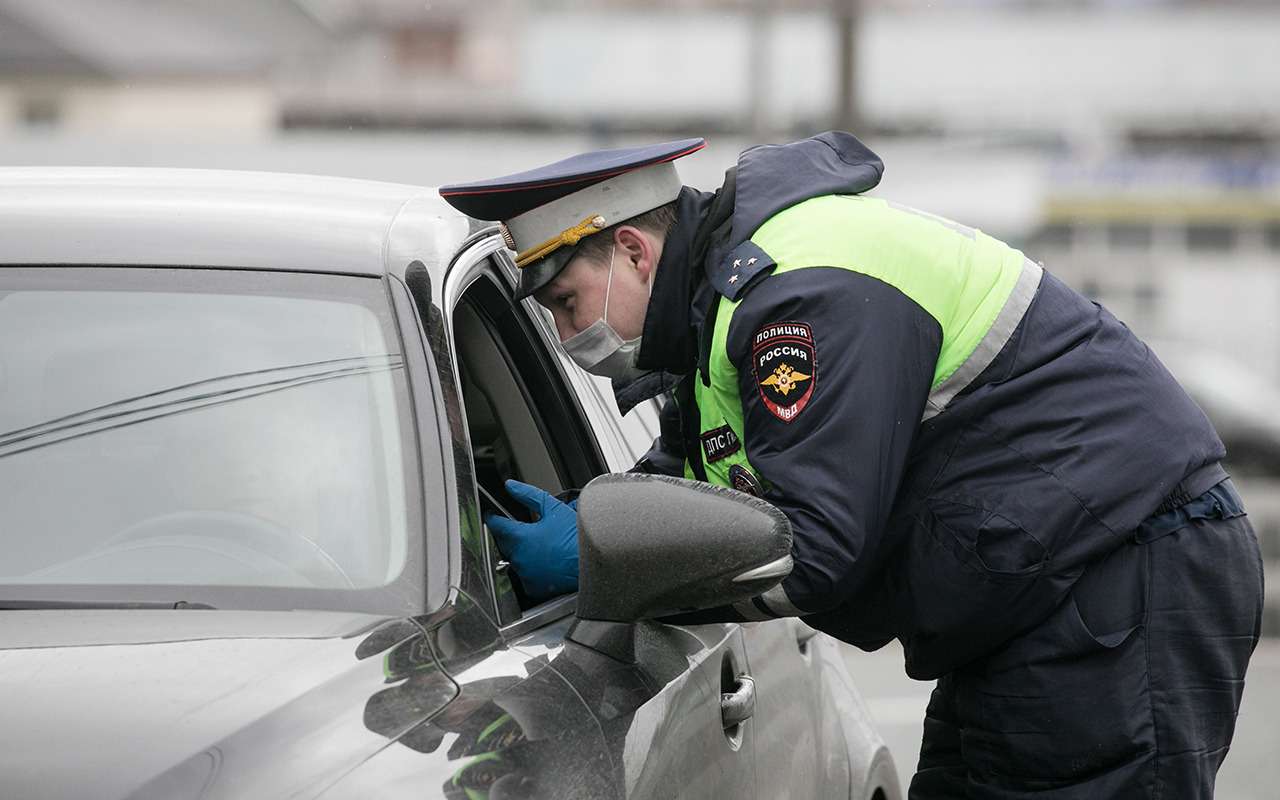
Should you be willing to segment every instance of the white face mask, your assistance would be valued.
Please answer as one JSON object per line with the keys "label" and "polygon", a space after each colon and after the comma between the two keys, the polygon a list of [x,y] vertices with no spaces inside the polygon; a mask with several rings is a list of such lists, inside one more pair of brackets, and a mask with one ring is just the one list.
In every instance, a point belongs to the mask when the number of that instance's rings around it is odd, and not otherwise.
{"label": "white face mask", "polygon": [[[647,373],[635,366],[641,340],[639,336],[625,341],[607,321],[607,315],[612,281],[613,263],[616,247],[616,241],[611,248],[609,259],[609,273],[603,315],[589,326],[562,343],[563,348],[573,361],[589,373],[621,382],[627,382]],[[652,277],[649,286],[652,292]]]}

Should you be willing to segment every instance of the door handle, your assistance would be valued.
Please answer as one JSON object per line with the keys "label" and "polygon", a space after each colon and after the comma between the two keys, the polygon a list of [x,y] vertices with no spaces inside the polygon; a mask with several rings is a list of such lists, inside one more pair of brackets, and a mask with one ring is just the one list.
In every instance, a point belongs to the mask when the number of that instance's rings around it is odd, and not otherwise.
{"label": "door handle", "polygon": [[748,674],[737,677],[737,688],[731,693],[721,693],[721,706],[723,726],[727,730],[743,723],[753,716],[755,709],[755,682]]}

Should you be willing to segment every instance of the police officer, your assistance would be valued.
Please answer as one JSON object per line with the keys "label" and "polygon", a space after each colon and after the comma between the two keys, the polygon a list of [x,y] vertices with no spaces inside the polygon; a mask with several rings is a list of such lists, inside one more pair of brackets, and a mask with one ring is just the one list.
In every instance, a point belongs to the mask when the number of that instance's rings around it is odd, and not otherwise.
{"label": "police officer", "polygon": [[[705,613],[700,619],[760,620],[789,615],[866,650],[900,639],[911,678],[936,679],[911,797],[1205,797],[1230,743],[1248,661],[1260,633],[1262,577],[1258,543],[1221,461],[1226,451],[1208,421],[1148,348],[1106,310],[1080,296],[1022,253],[970,227],[865,194],[878,183],[884,166],[876,155],[848,133],[831,132],[793,143],[747,149],[714,194],[681,186],[672,162],[703,147],[702,139],[586,154],[525,173],[440,190],[448,202],[475,218],[504,221],[521,270],[519,292],[548,308],[567,352],[583,368],[612,379],[621,408],[672,389],[676,402],[663,437],[642,466],[679,463],[685,475],[759,495],[781,509],[792,523],[794,570],[778,587],[748,602]],[[499,544],[526,583],[544,595],[576,588],[576,517],[571,509],[533,486],[509,487],[539,517],[535,523],[490,520]]]}

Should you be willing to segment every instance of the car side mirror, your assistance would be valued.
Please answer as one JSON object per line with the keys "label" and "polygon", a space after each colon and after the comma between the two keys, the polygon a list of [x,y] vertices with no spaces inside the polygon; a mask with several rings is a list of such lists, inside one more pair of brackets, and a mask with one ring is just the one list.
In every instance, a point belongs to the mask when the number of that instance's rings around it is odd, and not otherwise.
{"label": "car side mirror", "polygon": [[655,617],[710,608],[746,600],[773,587],[791,571],[791,525],[777,508],[759,498],[710,484],[658,475],[622,473],[601,475],[584,488],[578,501],[579,587],[576,612],[579,619],[627,623]]}

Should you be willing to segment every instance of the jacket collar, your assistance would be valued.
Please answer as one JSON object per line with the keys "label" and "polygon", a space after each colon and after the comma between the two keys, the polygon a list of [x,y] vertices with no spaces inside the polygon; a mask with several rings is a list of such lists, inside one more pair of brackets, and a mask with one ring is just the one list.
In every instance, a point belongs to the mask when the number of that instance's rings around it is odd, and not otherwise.
{"label": "jacket collar", "polygon": [[646,312],[637,364],[641,369],[662,370],[678,374],[688,372],[697,352],[690,352],[690,346],[697,342],[688,335],[690,324],[690,300],[702,266],[691,263],[691,255],[696,233],[710,205],[712,195],[685,186],[676,200],[676,219],[667,234],[655,275],[653,288]]}
{"label": "jacket collar", "polygon": [[668,232],[655,276],[653,290],[646,312],[637,366],[651,372],[626,384],[614,384],[615,399],[623,415],[637,404],[672,389],[682,376],[692,371],[699,364],[700,327],[716,294],[705,281],[705,263],[709,251],[722,246],[732,224],[735,169],[727,171],[725,185],[714,193],[705,193],[685,186],[676,200],[676,220]]}
{"label": "jacket collar", "polygon": [[733,212],[733,172],[731,168],[723,187],[714,193],[703,193],[685,186],[677,200],[676,221],[668,233],[655,278],[653,293],[647,308],[637,366],[643,369],[659,369],[678,374],[687,373],[696,366],[698,358],[698,330],[711,298],[705,290],[705,261],[715,242],[726,234]]}

